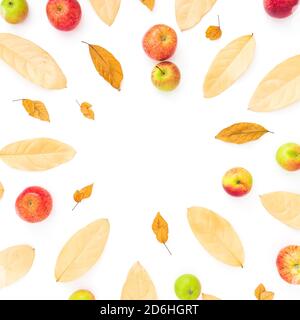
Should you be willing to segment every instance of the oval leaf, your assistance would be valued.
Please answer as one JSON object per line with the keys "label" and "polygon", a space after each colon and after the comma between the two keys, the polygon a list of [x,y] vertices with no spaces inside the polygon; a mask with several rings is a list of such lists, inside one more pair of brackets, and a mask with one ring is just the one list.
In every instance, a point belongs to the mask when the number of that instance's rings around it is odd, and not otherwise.
{"label": "oval leaf", "polygon": [[74,235],[70,239],[65,245],[61,251],[56,262],[55,275],[57,281],[62,282],[67,282],[72,281],[82,276],[91,269],[94,264],[99,260],[105,247],[109,234],[110,227],[107,219],[99,219],[88,225],[84,228],[80,230]]}
{"label": "oval leaf", "polygon": [[155,4],[155,0],[140,0],[148,9],[152,11],[154,8]]}
{"label": "oval leaf", "polygon": [[275,218],[285,224],[291,227],[296,229],[300,229],[300,195],[298,194],[286,192],[272,192],[274,193],[269,193],[261,196],[260,198],[263,205],[268,212]]}
{"label": "oval leaf", "polygon": [[124,284],[121,296],[121,300],[157,300],[157,296],[155,287],[150,277],[147,272],[138,261],[130,270],[127,277],[125,284]]}
{"label": "oval leaf", "polygon": [[156,236],[156,238],[159,242],[164,244],[165,243],[168,241],[168,224],[161,215],[160,213],[157,213],[152,225],[152,229],[154,233]]}
{"label": "oval leaf", "polygon": [[43,102],[39,101],[35,101],[28,99],[23,99],[22,102],[23,106],[27,112],[30,116],[43,121],[47,121],[50,122],[50,120],[48,112],[46,107]]}
{"label": "oval leaf", "polygon": [[204,294],[203,292],[202,296],[202,300],[222,300],[212,295]]}
{"label": "oval leaf", "polygon": [[209,12],[216,2],[218,0],[176,0],[175,5],[176,17],[177,23],[179,27],[182,31],[192,28],[198,24],[201,20],[203,16],[204,16]]}
{"label": "oval leaf", "polygon": [[4,194],[4,190],[5,191],[2,183],[0,181],[0,199],[2,199]]}
{"label": "oval leaf", "polygon": [[121,1],[122,0],[90,0],[91,3],[95,11],[101,20],[105,23],[110,26],[112,25],[118,13],[120,7]]}
{"label": "oval leaf", "polygon": [[0,252],[0,288],[5,287],[17,281],[28,273],[32,266],[35,256],[35,252],[33,248],[27,245],[21,245],[17,246],[14,246]]}
{"label": "oval leaf", "polygon": [[230,126],[222,130],[215,138],[223,141],[238,144],[243,144],[248,142],[257,140],[269,131],[260,125],[255,123],[250,123],[244,122],[242,123],[237,123]]}
{"label": "oval leaf", "polygon": [[265,286],[263,284],[259,284],[255,290],[255,298],[256,296],[257,300],[261,300],[261,294],[264,292],[266,292]]}
{"label": "oval leaf", "polygon": [[76,154],[75,150],[70,146],[59,141],[47,138],[36,138],[38,139],[25,140],[19,141],[8,145],[1,150],[0,151],[0,158],[9,166],[16,169],[30,171],[41,171],[53,168],[71,160]]}
{"label": "oval leaf", "polygon": [[280,109],[288,106],[300,100],[300,54],[283,62],[275,67],[259,84],[249,104],[249,109],[258,112],[268,112]]}
{"label": "oval leaf", "polygon": [[92,106],[91,104],[87,102],[84,102],[80,104],[80,108],[81,112],[86,118],[91,120],[95,120],[95,115],[93,109],[92,111]]}
{"label": "oval leaf", "polygon": [[55,60],[45,51],[32,42],[12,34],[0,33],[0,58],[4,60],[9,65],[25,78],[44,88],[51,89],[61,89],[66,87],[66,78]]}
{"label": "oval leaf", "polygon": [[188,218],[191,229],[198,240],[208,252],[217,259],[229,265],[242,267],[244,262],[244,250],[238,235],[228,221],[215,213],[207,209],[198,207],[195,207],[188,209]]}
{"label": "oval leaf", "polygon": [[274,295],[276,295],[272,292],[266,291],[262,293],[260,297],[260,300],[272,300],[274,299]]}
{"label": "oval leaf", "polygon": [[239,38],[235,40],[228,44],[225,48],[220,51],[212,63],[205,78],[203,90],[204,90],[204,96],[207,98],[211,98],[217,96],[227,89],[243,75],[246,71],[250,65],[254,57],[255,49],[256,46],[254,36],[252,35],[248,35]]}

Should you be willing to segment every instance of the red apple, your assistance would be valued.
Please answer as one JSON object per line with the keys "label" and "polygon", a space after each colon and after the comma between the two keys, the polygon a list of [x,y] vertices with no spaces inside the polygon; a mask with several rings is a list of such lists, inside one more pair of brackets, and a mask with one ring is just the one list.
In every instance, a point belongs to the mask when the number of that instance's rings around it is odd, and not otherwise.
{"label": "red apple", "polygon": [[18,197],[15,204],[16,210],[18,215],[24,220],[31,223],[34,223],[42,221],[48,217],[51,212],[52,208],[52,197],[48,191],[40,187],[36,186],[32,186],[25,189]]}
{"label": "red apple", "polygon": [[50,22],[53,26],[59,30],[64,31],[69,31],[74,29],[79,24],[81,17],[81,9],[80,5],[77,0],[49,0],[46,9],[48,18]]}
{"label": "red apple", "polygon": [[173,63],[169,61],[163,61],[156,65],[153,70],[151,76],[152,82],[157,89],[164,91],[171,91],[175,89],[179,85],[181,76],[180,72],[177,66]]}
{"label": "red apple", "polygon": [[246,169],[238,167],[239,168],[234,168],[227,171],[223,177],[223,178],[222,182],[224,190],[230,195],[236,197],[240,197],[245,195],[249,193],[252,187],[253,179],[252,181],[252,176]]}
{"label": "red apple", "polygon": [[277,18],[285,18],[291,15],[295,10],[299,2],[299,0],[264,0],[264,6],[267,13],[271,16]]}
{"label": "red apple", "polygon": [[295,245],[291,245],[282,249],[279,253],[277,257],[276,263],[278,271],[282,279],[287,282],[291,284],[298,285],[300,285],[300,246]]}
{"label": "red apple", "polygon": [[175,31],[171,27],[162,24],[158,24],[149,29],[145,35],[143,39],[143,46],[144,50],[149,57],[155,60],[161,61],[170,58],[174,53],[176,49],[177,45],[177,35]]}

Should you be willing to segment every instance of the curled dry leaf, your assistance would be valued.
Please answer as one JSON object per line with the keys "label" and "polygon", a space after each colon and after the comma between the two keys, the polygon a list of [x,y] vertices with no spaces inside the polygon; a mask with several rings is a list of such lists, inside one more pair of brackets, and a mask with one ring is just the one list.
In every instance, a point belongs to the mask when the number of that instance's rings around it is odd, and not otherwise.
{"label": "curled dry leaf", "polygon": [[140,0],[148,9],[152,11],[154,8],[155,4],[155,0]]}
{"label": "curled dry leaf", "polygon": [[273,300],[274,296],[274,293],[266,290],[265,286],[262,284],[258,285],[258,286],[255,291],[255,295],[258,301],[259,300]]}
{"label": "curled dry leaf", "polygon": [[229,222],[217,214],[207,209],[199,207],[193,207],[188,210],[188,218],[191,229],[198,240],[209,253],[217,259],[229,265],[243,267],[244,261],[244,252],[242,244],[237,234]]}
{"label": "curled dry leaf", "polygon": [[[22,104],[24,108],[26,111],[30,116],[43,121],[47,121],[50,122],[50,120],[48,112],[46,107],[43,102],[39,101],[32,100],[28,99],[22,99]],[[19,100],[15,100],[13,101],[17,101]]]}
{"label": "curled dry leaf", "polygon": [[168,228],[168,224],[164,219],[159,212],[158,212],[154,220],[152,225],[152,229],[156,236],[156,238],[160,243],[164,244],[164,245],[170,254],[171,256],[171,253],[166,244],[166,243],[168,240],[168,235],[169,231]]}
{"label": "curled dry leaf", "polygon": [[87,118],[91,120],[94,120],[95,118],[94,111],[92,110],[92,106],[91,104],[87,102],[84,102],[80,104],[80,109],[83,115]]}
{"label": "curled dry leaf", "polygon": [[110,225],[107,219],[99,219],[80,230],[70,238],[61,251],[56,262],[55,273],[56,280],[60,282],[67,282],[72,281],[82,276],[91,269],[94,264],[99,260],[105,247],[109,234]]}
{"label": "curled dry leaf", "polygon": [[300,194],[291,193],[287,192],[273,192],[271,193],[265,194],[260,197],[261,202],[267,211],[275,218],[285,224],[291,227],[296,229],[300,229]]}
{"label": "curled dry leaf", "polygon": [[218,15],[218,21],[219,25],[217,26],[209,26],[206,31],[206,37],[212,41],[220,39],[222,35],[222,32],[220,24],[220,19]]}
{"label": "curled dry leaf", "polygon": [[217,54],[209,69],[205,79],[203,88],[205,98],[211,98],[217,96],[227,89],[245,73],[253,60],[256,46],[254,36],[252,35],[247,35],[236,39],[230,43]]}
{"label": "curled dry leaf", "polygon": [[126,281],[123,287],[121,296],[121,300],[157,300],[157,295],[155,287],[148,273],[139,262],[136,262],[130,270],[127,277]]}
{"label": "curled dry leaf", "polygon": [[202,296],[202,300],[222,300],[212,295],[204,294],[203,292]]}
{"label": "curled dry leaf", "polygon": [[272,292],[266,291],[262,293],[260,297],[260,300],[273,300],[274,298],[274,293]]}
{"label": "curled dry leaf", "polygon": [[76,203],[77,203],[73,209],[74,210],[79,203],[83,200],[89,198],[92,194],[93,188],[93,184],[92,184],[85,187],[80,190],[76,190],[73,196],[74,199]]}
{"label": "curled dry leaf", "polygon": [[249,103],[249,109],[258,112],[268,112],[277,110],[288,106],[300,100],[300,55],[288,59],[278,65],[270,72],[266,76],[259,84]]}
{"label": "curled dry leaf", "polygon": [[2,183],[0,181],[0,199],[2,199],[4,194],[4,190],[5,191]]}
{"label": "curled dry leaf", "polygon": [[88,44],[91,57],[94,65],[99,74],[116,89],[120,90],[121,86],[121,83],[123,79],[123,73],[121,65],[117,59],[107,50],[97,45]]}
{"label": "curled dry leaf", "polygon": [[35,252],[33,248],[27,245],[20,245],[16,246],[10,247],[0,252],[0,288],[2,288],[12,284],[17,281],[28,273],[32,266],[35,256]]}
{"label": "curled dry leaf", "polygon": [[182,31],[187,30],[195,26],[201,21],[202,17],[206,15],[211,9],[213,7],[217,0],[176,0],[175,5],[176,17],[177,23],[179,27]]}
{"label": "curled dry leaf", "polygon": [[266,133],[270,132],[259,124],[253,123],[241,122],[243,123],[237,123],[230,126],[224,129],[220,132],[218,134],[215,138],[226,142],[238,144],[242,144],[253,141],[257,140],[261,137]]}
{"label": "curled dry leaf", "polygon": [[47,138],[38,138],[36,139],[24,140],[13,143],[6,146],[0,151],[0,159],[6,163],[9,166],[16,169],[30,171],[41,171],[50,169],[69,161],[74,157],[76,153],[74,149],[68,145],[56,140]]}
{"label": "curled dry leaf", "polygon": [[25,78],[42,87],[48,89],[61,89],[66,87],[66,78],[55,60],[44,50],[32,42],[15,35],[6,33],[0,33],[0,58],[3,60]]}
{"label": "curled dry leaf", "polygon": [[100,19],[109,26],[111,26],[114,22],[119,10],[121,2],[121,0],[90,0],[91,3],[95,11]]}

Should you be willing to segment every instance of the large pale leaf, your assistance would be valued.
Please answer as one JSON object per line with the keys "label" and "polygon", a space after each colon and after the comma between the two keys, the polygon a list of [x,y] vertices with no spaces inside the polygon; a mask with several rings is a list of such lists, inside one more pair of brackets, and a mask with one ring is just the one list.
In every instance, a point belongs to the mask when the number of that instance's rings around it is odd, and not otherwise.
{"label": "large pale leaf", "polygon": [[237,234],[229,222],[217,214],[207,209],[199,207],[193,207],[188,210],[188,218],[191,229],[198,240],[209,253],[217,259],[229,265],[242,267],[244,262],[244,252],[242,244]]}
{"label": "large pale leaf", "polygon": [[291,227],[296,229],[300,229],[300,194],[291,193],[287,192],[273,192],[271,193],[265,194],[260,197],[262,203],[266,210],[274,217],[283,223]]}
{"label": "large pale leaf", "polygon": [[35,252],[33,248],[27,245],[21,245],[17,246],[10,247],[0,252],[0,288],[5,287],[15,282],[27,274],[31,268],[35,256]]}
{"label": "large pale leaf", "polygon": [[121,296],[121,300],[157,300],[157,296],[155,287],[150,277],[147,272],[139,262],[136,262],[130,270],[128,274],[127,279],[123,287]]}
{"label": "large pale leaf", "polygon": [[280,109],[288,106],[300,100],[300,54],[283,62],[275,67],[259,84],[249,104],[249,109],[258,112],[268,112]]}
{"label": "large pale leaf", "polygon": [[36,139],[24,140],[13,143],[6,146],[0,151],[0,159],[4,161],[8,165],[16,169],[30,171],[41,171],[50,169],[71,160],[75,155],[75,150],[70,146],[59,141],[47,138],[38,138]]}
{"label": "large pale leaf", "polygon": [[209,69],[205,79],[203,88],[205,98],[211,98],[217,96],[227,89],[243,75],[250,65],[254,57],[256,43],[253,35],[247,35],[238,38],[230,43],[217,54]]}
{"label": "large pale leaf", "polygon": [[6,33],[0,33],[0,58],[3,60],[25,78],[44,88],[51,89],[61,89],[66,87],[66,78],[55,60],[44,50],[32,42],[15,35]]}
{"label": "large pale leaf", "polygon": [[182,31],[189,29],[197,25],[201,21],[202,17],[206,15],[214,5],[217,0],[176,0],[175,4],[176,18],[178,25]]}
{"label": "large pale leaf", "polygon": [[57,281],[64,282],[72,281],[82,276],[91,269],[101,256],[106,244],[109,234],[110,227],[107,219],[99,219],[80,230],[70,238],[61,251],[56,262],[55,275]]}
{"label": "large pale leaf", "polygon": [[90,0],[91,3],[95,11],[101,20],[105,23],[110,26],[112,25],[118,13],[120,7],[121,1],[122,0]]}

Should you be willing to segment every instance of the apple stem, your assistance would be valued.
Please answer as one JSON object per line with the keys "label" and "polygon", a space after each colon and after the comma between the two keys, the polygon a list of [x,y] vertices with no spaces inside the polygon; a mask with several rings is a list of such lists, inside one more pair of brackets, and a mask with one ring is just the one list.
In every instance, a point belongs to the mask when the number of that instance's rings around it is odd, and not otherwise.
{"label": "apple stem", "polygon": [[75,206],[73,207],[72,211],[74,211],[79,204],[81,202],[77,202]]}
{"label": "apple stem", "polygon": [[164,76],[165,74],[165,72],[158,66],[156,66],[157,69],[161,71]]}
{"label": "apple stem", "polygon": [[171,252],[165,243],[163,243],[165,247],[169,253],[171,256],[172,254]]}
{"label": "apple stem", "polygon": [[220,29],[221,27],[219,14],[218,16],[218,23]]}

